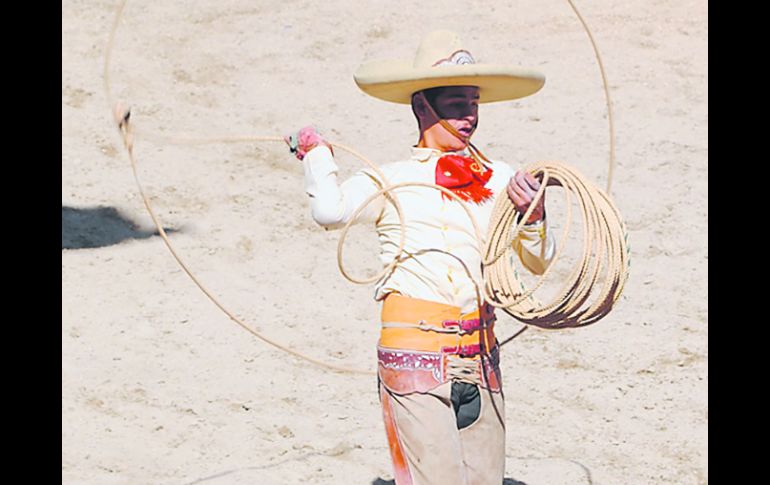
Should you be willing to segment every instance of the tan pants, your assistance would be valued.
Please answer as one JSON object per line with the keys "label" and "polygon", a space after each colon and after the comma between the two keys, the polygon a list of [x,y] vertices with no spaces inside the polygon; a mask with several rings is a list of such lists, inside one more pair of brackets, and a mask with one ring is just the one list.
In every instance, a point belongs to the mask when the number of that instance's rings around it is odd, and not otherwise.
{"label": "tan pants", "polygon": [[[384,418],[397,485],[500,485],[503,481],[505,462],[504,402],[500,392],[491,392],[480,388],[481,403],[479,418],[468,426],[459,431],[451,400],[451,382],[446,382],[425,393],[398,394],[390,391],[381,383],[380,394]],[[492,404],[493,398],[501,417],[498,417]]]}

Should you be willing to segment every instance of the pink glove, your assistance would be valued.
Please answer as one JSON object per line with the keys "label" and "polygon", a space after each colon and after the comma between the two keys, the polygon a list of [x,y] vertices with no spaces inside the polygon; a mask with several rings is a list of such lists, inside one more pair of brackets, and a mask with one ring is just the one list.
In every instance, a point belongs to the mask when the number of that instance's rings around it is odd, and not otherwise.
{"label": "pink glove", "polygon": [[303,160],[306,154],[311,150],[319,145],[324,145],[328,147],[333,151],[331,146],[318,132],[312,125],[308,125],[300,130],[296,135],[289,135],[284,137],[285,142],[289,145],[291,151],[299,161]]}

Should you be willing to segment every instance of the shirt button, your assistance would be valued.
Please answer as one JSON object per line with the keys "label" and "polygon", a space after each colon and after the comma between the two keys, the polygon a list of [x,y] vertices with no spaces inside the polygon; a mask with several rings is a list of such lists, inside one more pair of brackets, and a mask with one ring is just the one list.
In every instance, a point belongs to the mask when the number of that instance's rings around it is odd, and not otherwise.
{"label": "shirt button", "polygon": [[443,225],[442,227],[442,231],[446,231],[448,230],[448,226],[447,225]]}

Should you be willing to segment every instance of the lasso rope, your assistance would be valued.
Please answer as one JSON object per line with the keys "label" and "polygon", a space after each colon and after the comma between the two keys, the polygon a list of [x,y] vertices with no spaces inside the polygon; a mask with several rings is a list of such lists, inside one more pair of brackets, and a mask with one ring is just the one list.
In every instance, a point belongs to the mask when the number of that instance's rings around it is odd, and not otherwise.
{"label": "lasso rope", "polygon": [[118,107],[115,114],[129,158],[136,183],[145,206],[162,239],[176,261],[185,272],[205,295],[234,322],[259,339],[276,348],[308,362],[336,372],[357,374],[374,375],[372,371],[363,370],[330,364],[290,348],[264,335],[247,324],[220,302],[212,292],[196,277],[184,262],[171,243],[166,233],[155,214],[138,177],[135,158],[133,152],[133,135],[130,121],[130,112]]}
{"label": "lasso rope", "polygon": [[590,40],[601,74],[608,116],[609,144],[609,164],[606,193],[611,195],[611,186],[614,173],[615,163],[615,140],[614,119],[608,82],[600,52],[589,27],[572,0],[567,0],[570,6],[577,16]]}
{"label": "lasso rope", "polygon": [[[426,183],[404,183],[390,185],[380,169],[356,150],[339,143],[330,144],[350,153],[369,165],[380,177],[384,186],[360,205],[342,230],[337,251],[338,265],[342,275],[352,282],[361,284],[374,282],[394,269],[404,256],[405,226],[402,208],[393,190],[409,186],[419,186],[437,189],[460,203],[473,225],[480,252],[486,256],[483,261],[484,293],[490,304],[501,308],[525,323],[552,328],[583,325],[594,322],[606,314],[619,296],[627,277],[628,261],[625,238],[617,236],[625,231],[617,211],[609,198],[572,169],[557,163],[538,163],[524,167],[526,172],[542,176],[543,182],[528,210],[520,220],[527,221],[552,176],[554,184],[563,186],[568,203],[568,220],[561,243],[554,256],[554,262],[563,248],[570,220],[569,192],[575,191],[582,204],[584,223],[587,227],[584,236],[584,258],[573,274],[572,283],[555,302],[540,306],[532,294],[542,283],[549,270],[544,273],[535,287],[527,292],[510,263],[511,242],[521,228],[523,221],[511,232],[512,221],[517,220],[518,213],[505,193],[498,197],[493,210],[488,241],[485,246],[478,224],[467,205],[451,191],[438,185]],[[399,248],[394,259],[375,276],[364,279],[353,278],[342,264],[342,248],[349,228],[367,205],[382,195],[395,205],[401,227]],[[116,32],[127,0],[122,0],[119,5],[106,47],[103,78],[106,98],[122,137],[141,197],[162,239],[176,261],[205,295],[233,321],[253,335],[272,346],[313,364],[337,372],[371,375],[375,372],[330,364],[285,346],[255,330],[223,305],[188,268],[174,248],[153,210],[139,179],[133,152],[134,132],[129,109],[115,103],[112,96],[109,70]],[[244,136],[186,140],[163,138],[172,143],[189,143],[284,142],[283,138],[274,136]],[[598,301],[586,310],[581,310],[602,266],[601,256],[609,254],[607,267],[612,277],[607,279]],[[610,108],[609,91],[598,51],[588,28],[572,2],[568,0],[588,32],[601,68],[608,108]],[[614,162],[614,134],[610,109],[610,168],[607,187],[609,192]],[[476,288],[477,304],[481,308],[481,292],[464,262],[463,267]],[[589,237],[591,244],[596,243],[597,261],[590,259]],[[523,331],[526,327],[501,343],[509,342]],[[481,151],[472,150],[475,159]]]}

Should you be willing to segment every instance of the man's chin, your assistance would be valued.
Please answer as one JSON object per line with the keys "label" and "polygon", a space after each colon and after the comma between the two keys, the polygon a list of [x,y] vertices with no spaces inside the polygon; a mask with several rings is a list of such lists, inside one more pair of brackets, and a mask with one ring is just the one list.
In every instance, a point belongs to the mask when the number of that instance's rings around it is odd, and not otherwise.
{"label": "man's chin", "polygon": [[455,145],[446,151],[455,152],[459,152],[464,151],[467,147],[467,145]]}
{"label": "man's chin", "polygon": [[462,150],[466,148],[470,142],[472,136],[471,136],[464,138],[462,141],[458,140],[458,141],[454,146],[458,147],[457,150]]}

